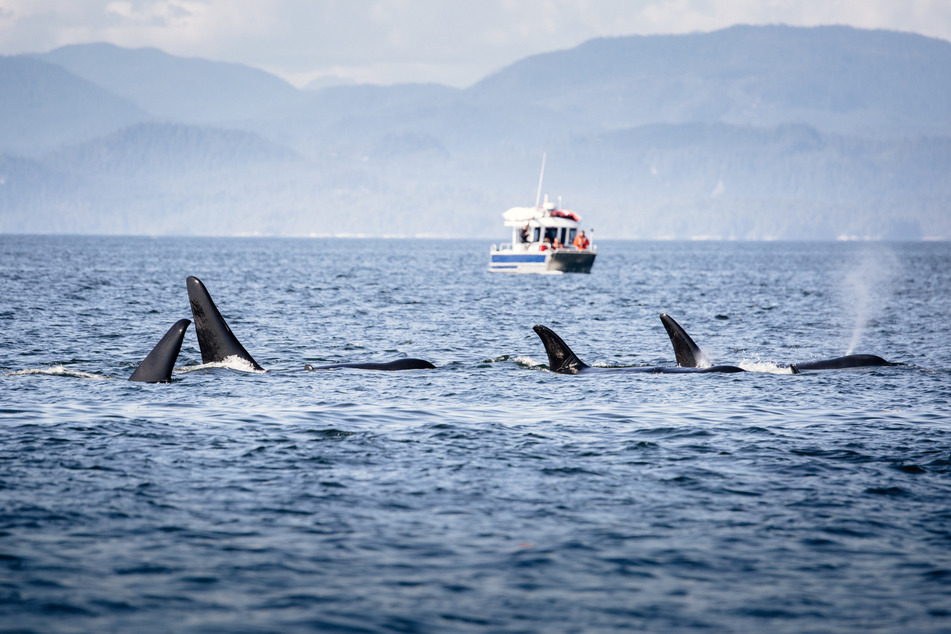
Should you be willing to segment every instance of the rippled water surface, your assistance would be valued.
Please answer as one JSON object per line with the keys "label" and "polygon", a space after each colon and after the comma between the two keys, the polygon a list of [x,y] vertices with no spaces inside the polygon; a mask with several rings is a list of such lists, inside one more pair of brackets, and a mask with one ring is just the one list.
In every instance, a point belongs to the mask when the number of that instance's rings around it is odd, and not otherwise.
{"label": "rippled water surface", "polygon": [[[592,275],[510,276],[487,273],[488,244],[466,241],[78,238],[0,236],[0,630],[46,632],[133,631],[547,632],[633,631],[951,631],[951,244],[715,244],[603,242]],[[188,274],[201,278],[243,345],[268,370],[296,370],[310,364],[422,357],[438,369],[392,373],[349,370],[255,374],[202,366],[193,327],[189,328],[171,385],[132,384],[125,380],[174,321],[191,317],[184,286]],[[659,318],[661,311],[673,315],[716,362],[742,364],[750,373],[692,375],[554,375],[531,325],[548,324],[592,366],[674,365],[673,352]],[[786,364],[852,352],[876,354],[905,365],[791,375]]]}

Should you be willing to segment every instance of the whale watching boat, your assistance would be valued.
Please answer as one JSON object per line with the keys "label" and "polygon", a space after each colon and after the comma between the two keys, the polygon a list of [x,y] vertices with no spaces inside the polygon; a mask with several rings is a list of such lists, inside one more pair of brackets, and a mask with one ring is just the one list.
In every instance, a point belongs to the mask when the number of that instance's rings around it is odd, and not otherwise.
{"label": "whale watching boat", "polygon": [[596,247],[581,228],[581,218],[574,212],[561,208],[550,201],[546,193],[543,203],[539,204],[545,159],[543,155],[542,166],[535,207],[514,207],[503,213],[504,225],[512,228],[511,242],[491,246],[489,270],[493,272],[524,273],[590,273],[596,254]]}

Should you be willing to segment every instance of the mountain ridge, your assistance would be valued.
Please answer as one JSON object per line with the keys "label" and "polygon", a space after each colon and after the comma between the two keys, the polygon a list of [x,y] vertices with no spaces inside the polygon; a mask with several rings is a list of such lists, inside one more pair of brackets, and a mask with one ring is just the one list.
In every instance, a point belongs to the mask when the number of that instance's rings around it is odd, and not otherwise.
{"label": "mountain ridge", "polygon": [[[45,231],[55,225],[47,209],[75,208],[66,231],[167,233],[367,234],[370,226],[384,235],[499,236],[503,209],[533,201],[541,153],[549,152],[545,183],[570,196],[569,203],[613,236],[832,239],[845,235],[872,238],[951,238],[951,190],[944,177],[951,169],[951,43],[912,34],[836,27],[737,26],[712,33],[604,38],[519,60],[463,90],[435,84],[351,85],[301,91],[262,71],[170,56],[159,51],[88,45],[45,53],[47,59],[74,55],[70,67],[82,66],[76,54],[96,53],[84,79],[60,67],[63,86],[92,86],[103,103],[123,103],[135,108],[128,122],[85,114],[103,126],[94,136],[80,134],[60,120],[43,143],[10,145],[1,121],[0,183],[0,231]],[[167,100],[146,111],[147,94],[135,86],[146,58],[164,68],[155,82]],[[218,107],[256,86],[271,86],[237,109]],[[0,101],[22,106],[0,73]],[[60,117],[69,100],[61,90],[49,111]],[[111,85],[114,92],[87,80],[90,76]],[[14,155],[30,156],[35,163],[13,160]],[[207,96],[210,106],[194,106]]]}
{"label": "mountain ridge", "polygon": [[[686,36],[662,35],[597,38],[571,49],[536,55],[519,61],[479,81],[472,90],[486,100],[501,89],[507,99],[517,98],[578,106],[572,95],[559,93],[560,77],[579,75],[573,84],[591,87],[579,93],[590,103],[623,104],[626,119],[606,108],[598,110],[611,121],[611,127],[629,127],[648,123],[722,120],[732,123],[754,125],[806,122],[830,132],[869,131],[853,127],[836,127],[807,117],[811,109],[834,114],[877,102],[885,114],[899,119],[881,122],[897,128],[911,127],[913,132],[951,132],[951,42],[893,31],[869,31],[837,26],[805,28],[782,26],[759,27],[737,26],[713,32]],[[930,104],[925,113],[932,119],[931,127],[909,126],[921,114],[903,115],[900,109],[909,105],[907,95],[916,95],[915,105]],[[754,104],[759,100],[781,112],[756,116],[751,111],[743,112],[743,103]],[[664,109],[659,96],[676,102],[677,112],[662,121],[653,114]],[[875,73],[889,72],[869,82],[869,65]],[[906,64],[897,69],[896,51],[900,51]],[[797,115],[783,116],[782,110],[796,110]],[[867,68],[866,73],[856,73],[858,65]],[[619,75],[626,77],[626,82],[615,81]]]}
{"label": "mountain ridge", "polygon": [[67,45],[33,57],[60,66],[77,76],[92,82],[137,105],[157,118],[185,123],[208,124],[242,120],[268,110],[298,96],[300,92],[285,81],[269,73],[245,65],[174,56],[155,48],[148,47],[128,49],[105,43]]}
{"label": "mountain ridge", "polygon": [[90,139],[125,125],[130,125],[149,119],[149,115],[134,104],[113,94],[94,83],[80,78],[57,66],[24,56],[0,57],[0,150],[27,155],[36,155],[60,145]]}

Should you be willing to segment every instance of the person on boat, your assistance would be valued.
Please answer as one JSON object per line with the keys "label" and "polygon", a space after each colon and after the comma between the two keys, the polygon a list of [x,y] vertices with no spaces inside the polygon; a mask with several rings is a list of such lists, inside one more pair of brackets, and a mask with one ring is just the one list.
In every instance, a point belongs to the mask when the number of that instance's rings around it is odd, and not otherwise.
{"label": "person on boat", "polygon": [[520,242],[524,244],[525,243],[529,242],[529,225],[525,224],[522,228],[520,234]]}
{"label": "person on boat", "polygon": [[580,250],[586,250],[590,244],[583,230],[581,230],[572,244]]}
{"label": "person on boat", "polygon": [[555,249],[563,248],[564,245],[561,243],[557,236],[556,236],[552,242],[552,248]]}

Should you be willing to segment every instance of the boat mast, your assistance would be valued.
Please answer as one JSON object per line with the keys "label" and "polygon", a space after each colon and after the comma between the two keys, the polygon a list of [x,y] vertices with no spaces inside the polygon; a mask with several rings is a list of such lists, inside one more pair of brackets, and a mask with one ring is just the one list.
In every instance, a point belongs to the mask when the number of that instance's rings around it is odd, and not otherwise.
{"label": "boat mast", "polygon": [[547,153],[543,153],[543,158],[536,197],[536,202],[535,206],[538,207],[540,204],[540,200],[542,185],[543,178],[544,174],[545,164]]}

